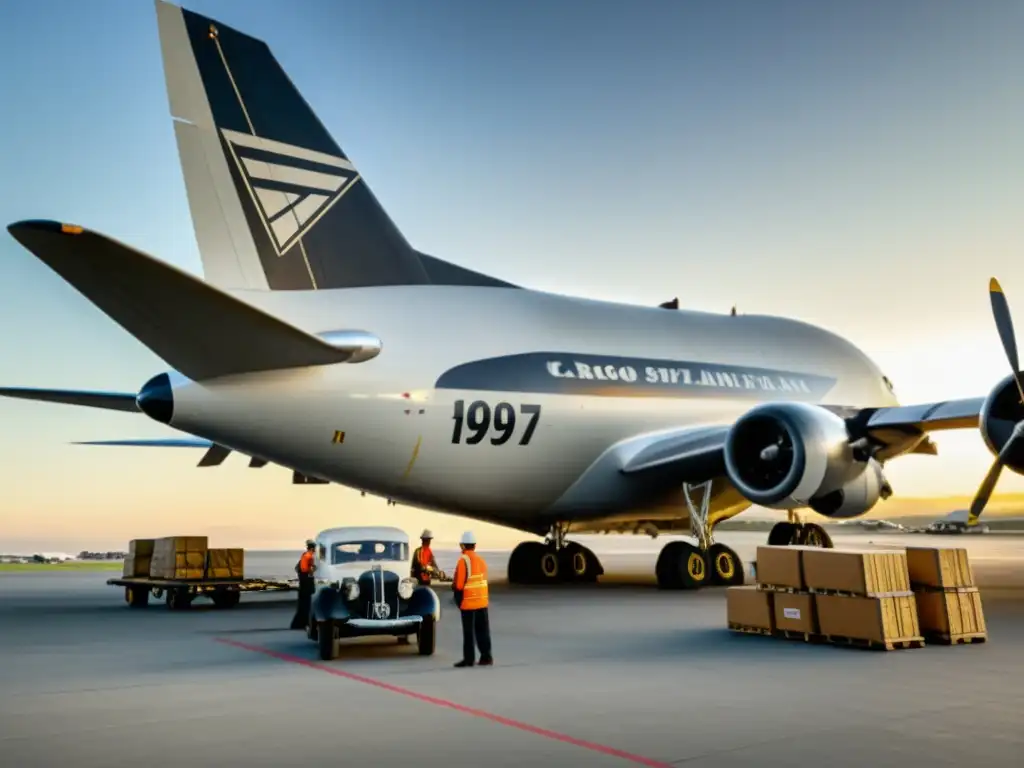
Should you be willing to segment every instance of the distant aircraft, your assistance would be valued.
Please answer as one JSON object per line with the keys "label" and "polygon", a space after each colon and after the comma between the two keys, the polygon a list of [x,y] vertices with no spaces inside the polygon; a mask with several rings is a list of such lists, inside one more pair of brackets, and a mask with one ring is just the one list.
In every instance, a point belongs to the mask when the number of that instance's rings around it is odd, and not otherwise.
{"label": "distant aircraft", "polygon": [[[408,243],[263,42],[197,14],[157,1],[157,14],[169,99],[205,282],[95,231],[51,221],[20,221],[8,229],[19,242],[169,365],[135,393],[3,389],[4,395],[146,414],[184,434],[175,439],[109,441],[114,445],[203,447],[201,466],[218,465],[233,451],[250,457],[253,468],[273,463],[292,469],[295,483],[335,482],[400,503],[503,525],[547,538],[520,544],[509,559],[509,580],[520,583],[594,578],[604,572],[592,550],[566,539],[573,532],[687,533],[696,540],[667,543],[656,562],[658,584],[666,589],[737,583],[744,577],[735,551],[713,540],[714,526],[753,505],[782,510],[809,509],[826,518],[860,517],[892,493],[882,466],[900,455],[937,453],[927,433],[938,430],[978,428],[996,459],[971,508],[972,523],[983,510],[1003,466],[1024,475],[1024,396],[1008,307],[996,280],[989,286],[996,323],[1013,372],[984,397],[900,407],[889,379],[853,344],[826,331],[792,319],[631,306],[537,292],[421,253]],[[770,543],[830,545],[820,525],[787,521],[773,527]]]}

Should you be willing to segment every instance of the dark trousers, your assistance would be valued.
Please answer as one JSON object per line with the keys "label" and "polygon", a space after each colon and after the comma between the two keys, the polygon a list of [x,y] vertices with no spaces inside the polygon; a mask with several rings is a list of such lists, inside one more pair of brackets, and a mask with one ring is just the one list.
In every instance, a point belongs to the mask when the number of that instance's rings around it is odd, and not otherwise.
{"label": "dark trousers", "polygon": [[461,616],[463,635],[463,657],[466,662],[474,663],[475,659],[475,646],[479,649],[481,661],[491,658],[491,643],[488,608],[483,608],[475,610],[461,610]]}
{"label": "dark trousers", "polygon": [[314,593],[314,581],[312,577],[304,576],[300,575],[298,589],[298,601],[295,615],[291,625],[291,629],[303,629],[307,626],[311,605],[312,598]]}

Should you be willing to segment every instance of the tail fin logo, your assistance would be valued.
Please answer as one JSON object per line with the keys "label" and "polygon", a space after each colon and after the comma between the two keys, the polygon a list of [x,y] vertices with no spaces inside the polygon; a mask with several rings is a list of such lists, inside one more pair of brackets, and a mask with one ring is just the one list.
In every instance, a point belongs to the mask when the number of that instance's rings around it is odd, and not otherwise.
{"label": "tail fin logo", "polygon": [[222,133],[278,256],[284,255],[329,211],[360,178],[352,163],[344,158],[289,145],[254,135],[223,129]]}

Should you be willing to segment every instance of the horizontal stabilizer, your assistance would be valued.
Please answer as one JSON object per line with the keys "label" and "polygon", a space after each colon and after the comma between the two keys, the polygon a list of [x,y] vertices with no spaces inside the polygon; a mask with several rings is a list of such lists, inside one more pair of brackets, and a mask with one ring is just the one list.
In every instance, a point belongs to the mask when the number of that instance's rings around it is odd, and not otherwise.
{"label": "horizontal stabilizer", "polygon": [[211,441],[199,438],[158,438],[154,439],[125,439],[90,441],[80,441],[72,444],[79,445],[104,446],[137,447],[173,447],[196,448],[210,448],[214,445]]}
{"label": "horizontal stabilizer", "polygon": [[67,390],[20,388],[0,388],[0,396],[39,401],[91,407],[128,412],[139,412],[136,402],[136,395],[131,393],[123,393]]}
{"label": "horizontal stabilizer", "polygon": [[195,381],[236,374],[339,363],[365,358],[365,347],[351,348],[316,337],[227,294],[193,276],[99,233],[51,221],[22,221],[7,227],[17,240],[122,327],[183,375]]}

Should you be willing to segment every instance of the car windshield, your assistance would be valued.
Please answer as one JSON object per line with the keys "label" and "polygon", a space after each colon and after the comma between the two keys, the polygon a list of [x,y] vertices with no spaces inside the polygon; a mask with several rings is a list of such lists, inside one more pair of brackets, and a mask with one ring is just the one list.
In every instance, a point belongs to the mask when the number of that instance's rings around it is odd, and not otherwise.
{"label": "car windshield", "polygon": [[396,561],[403,561],[407,559],[408,545],[403,542],[368,540],[363,541],[345,542],[334,543],[331,547],[331,564],[335,565],[358,562],[365,562],[385,560]]}

